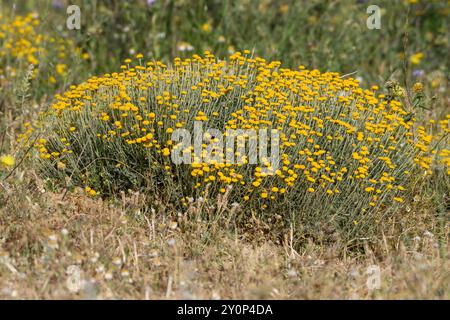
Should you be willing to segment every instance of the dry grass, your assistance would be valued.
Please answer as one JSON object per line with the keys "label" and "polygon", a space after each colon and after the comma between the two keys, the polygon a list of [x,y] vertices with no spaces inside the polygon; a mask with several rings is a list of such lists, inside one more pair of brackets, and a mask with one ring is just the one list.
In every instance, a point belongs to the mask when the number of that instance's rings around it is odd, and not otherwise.
{"label": "dry grass", "polygon": [[[42,183],[29,171],[17,171],[13,183],[3,183],[0,198],[0,298],[39,299],[90,299],[95,298],[148,299],[188,299],[192,298],[209,299],[213,298],[232,299],[394,299],[401,298],[450,299],[449,261],[440,257],[437,237],[419,226],[415,231],[418,235],[406,247],[400,239],[385,239],[377,245],[367,246],[360,255],[343,251],[337,246],[320,246],[311,242],[294,251],[288,234],[279,244],[263,239],[244,239],[241,231],[231,228],[219,228],[210,223],[189,219],[183,214],[174,214],[161,203],[153,203],[153,210],[147,206],[144,197],[138,194],[124,196],[113,203],[88,198],[82,193],[55,194],[44,190]],[[82,270],[83,287],[77,292],[71,292],[67,286],[68,272],[73,264]],[[375,264],[381,268],[381,289],[368,290],[366,268]]]}

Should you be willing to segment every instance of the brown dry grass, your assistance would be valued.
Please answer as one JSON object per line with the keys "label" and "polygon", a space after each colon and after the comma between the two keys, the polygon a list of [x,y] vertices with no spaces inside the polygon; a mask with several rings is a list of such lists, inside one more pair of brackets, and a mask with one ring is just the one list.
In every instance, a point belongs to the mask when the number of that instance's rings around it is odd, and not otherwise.
{"label": "brown dry grass", "polygon": [[[438,238],[419,224],[414,231],[418,235],[407,245],[399,238],[384,238],[376,245],[367,246],[362,254],[345,252],[337,246],[308,243],[295,251],[288,234],[279,244],[263,238],[251,240],[242,236],[242,231],[231,228],[218,228],[217,224],[188,218],[183,214],[172,213],[161,203],[155,202],[149,205],[142,195],[134,194],[109,202],[87,198],[83,193],[56,194],[45,190],[42,183],[29,171],[18,171],[9,183],[2,182],[0,204],[0,298],[49,299],[89,299],[93,298],[152,299],[209,299],[213,298],[234,299],[391,299],[404,298],[450,299],[449,261],[439,255]],[[368,277],[365,273],[368,265],[378,265],[381,271],[381,289],[370,291],[366,285]],[[72,265],[81,269],[82,286],[78,292],[72,292],[66,287]]]}

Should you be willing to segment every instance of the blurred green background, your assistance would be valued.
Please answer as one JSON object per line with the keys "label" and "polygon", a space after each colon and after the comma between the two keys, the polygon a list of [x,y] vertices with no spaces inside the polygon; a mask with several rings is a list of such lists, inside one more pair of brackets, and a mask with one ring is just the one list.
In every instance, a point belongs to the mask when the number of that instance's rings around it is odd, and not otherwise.
{"label": "blurred green background", "polygon": [[[93,73],[110,71],[117,68],[121,60],[138,52],[143,53],[147,58],[167,60],[209,50],[222,57],[237,50],[249,49],[267,59],[281,60],[285,66],[294,67],[302,64],[308,67],[347,73],[357,71],[359,76],[370,82],[384,80],[394,72],[403,69],[405,60],[410,63],[409,73],[416,70],[428,72],[437,71],[447,74],[450,61],[448,57],[450,1],[401,0],[385,1],[344,0],[340,1],[312,0],[149,0],[126,1],[122,0],[74,0],[69,3],[81,6],[82,29],[70,31],[65,27],[66,11],[69,1],[53,0],[3,1],[1,9],[20,14],[31,12],[38,12],[43,22],[43,27],[63,37],[72,37],[91,57],[89,71]],[[368,6],[376,4],[381,8],[381,30],[371,30],[367,28],[366,21],[369,15],[366,11]],[[415,61],[412,55],[423,52],[423,60]]]}

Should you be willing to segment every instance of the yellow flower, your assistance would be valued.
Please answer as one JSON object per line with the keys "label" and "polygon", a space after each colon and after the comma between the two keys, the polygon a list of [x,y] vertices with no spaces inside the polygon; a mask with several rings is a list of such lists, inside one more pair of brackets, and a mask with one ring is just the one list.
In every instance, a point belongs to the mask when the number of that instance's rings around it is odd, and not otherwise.
{"label": "yellow flower", "polygon": [[396,202],[403,203],[404,202],[403,198],[399,197],[394,197],[394,199]]}
{"label": "yellow flower", "polygon": [[169,156],[170,154],[170,150],[168,148],[164,148],[163,151],[163,155],[165,156]]}
{"label": "yellow flower", "polygon": [[65,74],[67,67],[65,64],[57,64],[56,67],[56,72],[61,75]]}
{"label": "yellow flower", "polygon": [[419,93],[423,91],[423,84],[419,82],[418,82],[416,83],[415,83],[413,87],[413,91],[416,93]]}
{"label": "yellow flower", "polygon": [[209,33],[211,30],[211,25],[209,23],[206,23],[202,24],[201,28],[204,33]]}
{"label": "yellow flower", "polygon": [[255,181],[251,183],[253,184],[252,185],[256,187],[257,187],[261,184],[260,183],[259,181]]}
{"label": "yellow flower", "polygon": [[58,171],[59,170],[65,170],[66,166],[63,162],[59,161],[57,164]]}
{"label": "yellow flower", "polygon": [[13,167],[15,164],[15,160],[13,156],[9,155],[4,155],[0,157],[0,164],[1,164],[5,167]]}
{"label": "yellow flower", "polygon": [[87,194],[93,197],[97,195],[98,193],[93,189],[89,187],[86,187],[85,190]]}
{"label": "yellow flower", "polygon": [[282,14],[286,14],[289,10],[289,5],[285,4],[283,4],[282,6],[281,4],[280,11]]}
{"label": "yellow flower", "polygon": [[422,59],[423,59],[425,55],[421,52],[417,52],[419,53],[413,54],[410,58],[410,62],[415,65],[421,64],[420,63]]}

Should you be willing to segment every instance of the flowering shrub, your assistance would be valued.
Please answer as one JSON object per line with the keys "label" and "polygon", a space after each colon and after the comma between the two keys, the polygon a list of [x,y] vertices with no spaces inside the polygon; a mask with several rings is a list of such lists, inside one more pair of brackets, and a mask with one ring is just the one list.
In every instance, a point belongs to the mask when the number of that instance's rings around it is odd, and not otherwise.
{"label": "flowering shrub", "polygon": [[87,54],[82,54],[80,49],[76,47],[74,43],[61,37],[55,37],[51,36],[47,33],[41,33],[39,29],[41,23],[37,14],[32,13],[25,16],[14,16],[12,17],[0,14],[0,83],[2,87],[12,85],[12,81],[19,77],[26,77],[27,69],[31,73],[30,78],[39,78],[39,86],[36,86],[41,93],[46,88],[53,88],[58,85],[64,84],[67,79],[68,73],[68,69],[67,64],[81,58],[88,59]]}
{"label": "flowering shrub", "polygon": [[[218,60],[209,51],[203,56],[195,55],[190,59],[175,59],[173,65],[167,66],[160,62],[143,63],[139,54],[135,67],[129,58],[120,72],[94,77],[62,94],[41,118],[38,125],[41,134],[36,143],[43,174],[59,181],[65,186],[83,186],[90,195],[111,195],[121,190],[140,189],[168,196],[173,203],[187,206],[190,198],[212,198],[222,193],[245,208],[271,220],[276,209],[287,220],[314,224],[319,220],[339,230],[367,232],[366,226],[374,222],[375,212],[391,213],[408,200],[408,188],[422,176],[430,175],[434,166],[449,165],[449,150],[441,147],[448,144],[449,116],[443,120],[422,126],[417,123],[414,111],[405,107],[391,95],[379,93],[379,88],[362,89],[356,79],[343,77],[337,73],[308,70],[301,66],[296,70],[282,68],[280,62],[250,57],[248,51],[231,55],[228,60]],[[191,164],[174,164],[170,156],[181,146],[171,137],[175,129],[194,131],[194,121],[200,121],[205,127],[216,128],[224,132],[228,129],[267,129],[280,131],[280,166],[276,168],[265,158],[260,165],[249,164],[248,158],[236,151],[242,162],[238,164],[227,162],[223,153],[218,154],[219,161],[195,161]],[[213,138],[205,136],[202,145],[204,154]],[[195,153],[192,147],[181,151],[191,156]],[[30,127],[21,139],[29,137],[34,129]],[[432,125],[435,136],[428,133]],[[434,161],[439,155],[446,160]]]}

